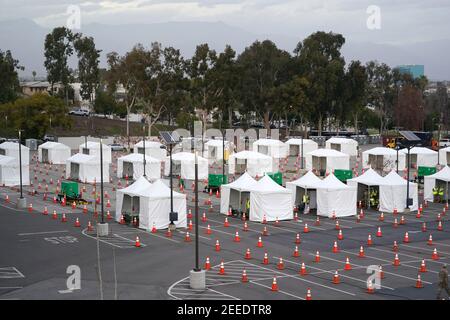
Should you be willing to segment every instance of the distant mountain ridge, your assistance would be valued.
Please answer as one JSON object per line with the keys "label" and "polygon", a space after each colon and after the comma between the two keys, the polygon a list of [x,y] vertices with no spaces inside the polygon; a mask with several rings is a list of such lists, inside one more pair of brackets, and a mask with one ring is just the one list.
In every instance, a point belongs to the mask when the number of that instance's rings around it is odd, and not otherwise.
{"label": "distant mountain ridge", "polygon": [[[196,45],[206,42],[217,51],[222,51],[226,44],[229,44],[239,53],[256,40],[272,39],[280,48],[292,52],[298,41],[304,39],[285,35],[258,35],[237,27],[221,22],[164,22],[166,23],[109,25],[95,23],[82,26],[81,32],[86,35],[94,37],[97,48],[102,50],[101,66],[105,67],[106,53],[113,51],[123,54],[139,42],[148,47],[154,41],[162,42],[163,46],[173,46],[181,50],[182,54],[187,58],[193,55]],[[432,80],[450,80],[450,60],[447,55],[450,50],[450,40],[446,39],[405,45],[395,45],[357,42],[347,39],[343,49],[343,54],[347,62],[354,60],[368,61],[373,60],[384,62],[393,67],[399,64],[425,64],[425,74]],[[30,77],[33,70],[37,72],[38,76],[45,76],[44,59],[44,42],[45,36],[50,30],[37,24],[31,20],[23,19],[0,21],[0,49],[12,51],[14,55],[26,69],[19,74],[23,77]]]}

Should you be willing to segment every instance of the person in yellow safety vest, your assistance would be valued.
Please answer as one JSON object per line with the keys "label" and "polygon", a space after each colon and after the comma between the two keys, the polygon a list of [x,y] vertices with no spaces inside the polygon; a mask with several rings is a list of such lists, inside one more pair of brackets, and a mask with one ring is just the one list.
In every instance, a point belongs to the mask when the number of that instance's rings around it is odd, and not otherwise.
{"label": "person in yellow safety vest", "polygon": [[250,198],[247,198],[246,205],[246,213],[249,214],[250,208]]}
{"label": "person in yellow safety vest", "polygon": [[439,187],[438,194],[439,194],[439,198],[440,202],[444,200],[444,189],[441,187]]}

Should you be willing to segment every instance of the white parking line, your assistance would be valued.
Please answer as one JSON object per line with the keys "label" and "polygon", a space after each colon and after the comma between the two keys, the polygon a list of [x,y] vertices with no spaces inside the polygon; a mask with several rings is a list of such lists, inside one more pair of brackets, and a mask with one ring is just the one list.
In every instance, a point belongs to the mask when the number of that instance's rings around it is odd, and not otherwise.
{"label": "white parking line", "polygon": [[[293,297],[300,300],[304,300],[306,299],[289,293],[282,290],[278,290],[277,292]],[[272,287],[255,282],[260,280],[250,280],[249,282],[256,285],[270,289]]]}
{"label": "white parking line", "polygon": [[43,232],[27,233],[19,233],[18,236],[23,236],[36,235],[47,234],[62,233],[66,233],[70,231],[66,230],[62,230],[60,231],[51,231]]}

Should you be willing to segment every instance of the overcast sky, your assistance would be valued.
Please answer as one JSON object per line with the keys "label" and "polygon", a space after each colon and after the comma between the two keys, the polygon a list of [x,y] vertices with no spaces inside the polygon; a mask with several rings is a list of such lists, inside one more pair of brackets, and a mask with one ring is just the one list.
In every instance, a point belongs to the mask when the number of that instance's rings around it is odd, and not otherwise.
{"label": "overcast sky", "polygon": [[[78,5],[81,10],[81,32],[83,24],[97,23],[112,24],[147,23],[174,21],[221,21],[257,34],[280,35],[304,37],[317,30],[332,31],[342,33],[348,41],[355,40],[382,43],[399,44],[449,38],[450,22],[450,0],[272,0],[114,0],[100,1],[78,0],[0,0],[0,20],[23,18],[31,19],[43,26],[52,27],[66,23],[68,5]],[[369,16],[366,9],[372,5],[379,6],[381,13],[381,29],[369,30],[366,23]]]}

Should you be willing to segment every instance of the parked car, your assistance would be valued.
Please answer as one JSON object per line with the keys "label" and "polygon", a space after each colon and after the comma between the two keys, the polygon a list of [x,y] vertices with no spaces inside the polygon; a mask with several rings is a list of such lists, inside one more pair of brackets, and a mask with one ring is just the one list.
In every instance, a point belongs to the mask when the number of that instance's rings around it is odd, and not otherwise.
{"label": "parked car", "polygon": [[52,142],[56,142],[57,140],[55,136],[54,135],[50,135],[46,134],[45,136],[44,134],[43,141],[46,142],[50,141]]}
{"label": "parked car", "polygon": [[90,114],[88,110],[78,109],[74,109],[76,110],[71,110],[69,113],[69,115],[84,116],[89,116],[89,114]]}
{"label": "parked car", "polygon": [[446,138],[447,139],[440,139],[439,143],[439,147],[442,148],[450,146],[450,139]]}
{"label": "parked car", "polygon": [[118,143],[112,143],[114,144],[109,144],[109,148],[110,147],[112,151],[122,151],[124,150],[124,146]]}

